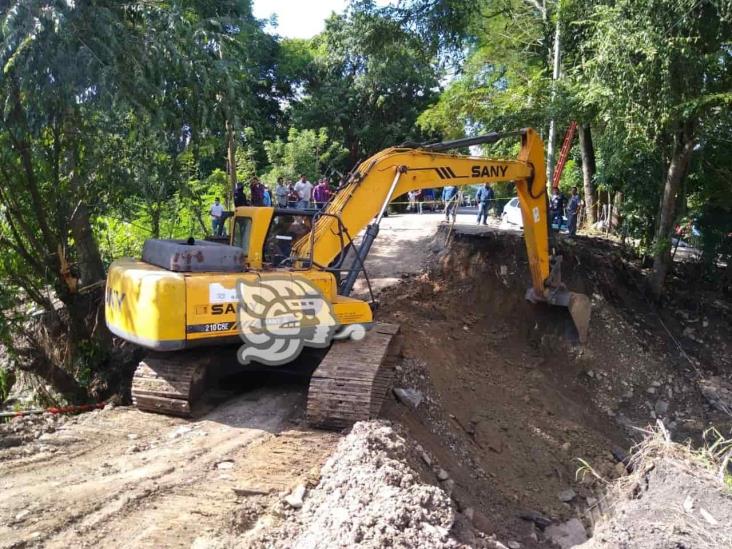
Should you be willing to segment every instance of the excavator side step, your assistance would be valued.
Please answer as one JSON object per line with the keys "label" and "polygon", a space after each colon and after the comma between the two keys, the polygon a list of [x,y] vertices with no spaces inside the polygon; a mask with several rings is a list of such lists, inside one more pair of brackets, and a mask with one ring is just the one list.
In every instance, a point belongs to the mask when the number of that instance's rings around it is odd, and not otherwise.
{"label": "excavator side step", "polygon": [[348,340],[335,342],[312,376],[309,387],[306,417],[310,425],[321,428],[338,430],[350,426],[357,421],[370,419],[377,416],[393,381],[395,363],[400,349],[397,334],[400,326],[393,324],[377,323],[361,341]]}
{"label": "excavator side step", "polygon": [[134,374],[131,390],[133,402],[139,410],[186,417],[190,415],[192,403],[203,393],[206,370],[209,360],[202,356],[189,356],[183,355],[171,357],[162,357],[151,354],[140,362]]}

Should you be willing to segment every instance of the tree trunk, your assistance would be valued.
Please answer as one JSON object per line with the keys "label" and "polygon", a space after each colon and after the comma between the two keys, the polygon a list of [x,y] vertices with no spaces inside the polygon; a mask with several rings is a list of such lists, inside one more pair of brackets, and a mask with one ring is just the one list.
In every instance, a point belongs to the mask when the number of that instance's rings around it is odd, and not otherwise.
{"label": "tree trunk", "polygon": [[150,207],[149,211],[151,220],[151,237],[155,239],[160,239],[160,230],[161,208],[159,204],[155,204]]}
{"label": "tree trunk", "polygon": [[97,243],[94,236],[91,226],[89,211],[85,203],[81,200],[70,218],[70,226],[74,241],[75,248],[78,258],[78,265],[82,287],[106,279],[106,274]]}
{"label": "tree trunk", "polygon": [[650,290],[655,299],[660,299],[663,294],[664,281],[671,265],[671,240],[677,208],[678,195],[692,155],[694,143],[693,127],[691,122],[685,122],[682,130],[675,136],[673,150],[671,158],[665,179],[663,192],[660,204],[660,213],[654,243],[653,268],[650,279]]}
{"label": "tree trunk", "polygon": [[230,203],[230,197],[233,197],[235,192],[237,180],[236,171],[236,143],[232,124],[227,119],[226,123],[227,137],[227,153],[228,175],[230,192],[225,197],[225,203],[228,210]]}
{"label": "tree trunk", "polygon": [[593,226],[597,221],[596,203],[595,192],[594,179],[596,168],[594,145],[592,141],[591,128],[589,124],[581,124],[579,128],[579,138],[582,166],[584,193],[588,225]]}
{"label": "tree trunk", "polygon": [[74,403],[84,401],[87,396],[86,392],[73,376],[62,368],[58,366],[52,358],[47,356],[39,349],[30,350],[22,350],[16,363],[19,370],[25,371],[33,374],[39,377],[50,385],[68,401]]}
{"label": "tree trunk", "polygon": [[[560,78],[561,55],[560,30],[560,3],[557,1],[557,6],[556,23],[554,41],[552,84],[551,98],[553,104],[556,94],[556,81]],[[547,155],[546,159],[547,179],[549,185],[553,185],[554,164],[556,133],[556,123],[554,117],[550,120],[549,133],[547,143]]]}

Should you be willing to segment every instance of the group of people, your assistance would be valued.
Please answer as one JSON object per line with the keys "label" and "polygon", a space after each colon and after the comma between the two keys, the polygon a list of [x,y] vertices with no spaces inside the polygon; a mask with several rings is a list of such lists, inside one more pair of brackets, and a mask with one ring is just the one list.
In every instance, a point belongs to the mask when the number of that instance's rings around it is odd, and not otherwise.
{"label": "group of people", "polygon": [[[321,210],[328,202],[332,194],[328,179],[324,177],[320,179],[316,185],[312,184],[305,175],[301,174],[296,182],[278,177],[273,192],[255,176],[249,184],[249,200],[245,191],[244,184],[240,182],[236,184],[234,192],[234,206],[273,206],[281,208],[304,209],[314,208]],[[225,236],[224,220],[226,216],[224,209],[220,202],[220,198],[216,197],[214,202],[209,211],[211,218],[213,234],[217,236]]]}
{"label": "group of people", "polygon": [[[495,206],[495,194],[490,184],[486,184],[479,188],[475,195],[475,202],[478,206],[478,223],[487,224],[487,217],[489,213]],[[447,222],[452,216],[453,222],[456,218],[460,198],[459,187],[455,186],[447,186],[442,189],[441,201],[444,205],[444,211]],[[422,189],[408,192],[409,205],[406,210],[423,213],[423,203],[434,199],[434,192],[430,189]]]}
{"label": "group of people", "polygon": [[[237,183],[234,194],[234,203],[236,207],[249,205],[256,206],[275,206],[280,208],[303,209],[315,208],[321,210],[328,202],[333,194],[327,178],[322,177],[315,186],[302,173],[296,183],[278,176],[273,194],[256,176],[250,183],[250,200],[247,200],[242,183]],[[566,211],[568,233],[572,236],[576,235],[578,211],[581,203],[577,187],[572,187],[568,201],[557,187],[553,189],[549,204],[551,225],[557,225],[557,230],[561,229],[564,215]],[[475,195],[475,201],[478,207],[477,223],[487,225],[488,213],[496,207],[495,193],[491,186],[487,183],[478,189]],[[447,221],[456,218],[459,197],[458,186],[445,186],[441,198],[444,205],[444,212]],[[224,225],[225,211],[217,196],[210,210],[213,234],[222,237],[225,233]],[[408,210],[423,213],[423,204],[429,198],[434,199],[434,192],[430,189],[409,191],[408,196],[409,203]],[[433,193],[428,198],[428,192]]]}
{"label": "group of people", "polygon": [[[566,213],[568,233],[572,236],[576,235],[577,225],[577,218],[581,202],[577,187],[572,187],[568,201],[558,188],[554,188],[549,203],[551,225],[556,225],[558,230],[562,228],[564,214]],[[487,225],[487,219],[490,212],[495,211],[497,204],[494,189],[487,183],[478,189],[475,195],[475,202],[478,207],[477,223]],[[452,216],[455,221],[458,205],[459,195],[457,186],[445,186],[440,199],[444,205],[445,218],[448,222]],[[431,189],[411,191],[408,194],[409,206],[406,210],[423,213],[423,204],[427,199],[427,191],[432,192]],[[430,198],[434,199],[434,193]]]}

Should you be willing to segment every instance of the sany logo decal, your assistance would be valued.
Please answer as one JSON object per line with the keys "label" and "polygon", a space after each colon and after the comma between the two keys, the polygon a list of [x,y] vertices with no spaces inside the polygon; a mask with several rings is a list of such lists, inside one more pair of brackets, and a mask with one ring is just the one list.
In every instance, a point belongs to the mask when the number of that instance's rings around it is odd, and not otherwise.
{"label": "sany logo decal", "polygon": [[307,279],[299,276],[268,277],[257,281],[241,280],[237,282],[237,295],[239,300],[238,321],[241,337],[244,343],[240,348],[238,354],[239,361],[245,365],[255,361],[272,366],[282,365],[295,359],[305,347],[325,348],[335,339],[351,338],[359,341],[365,334],[365,328],[359,324],[348,325],[340,329],[329,302],[324,298],[320,290]]}
{"label": "sany logo decal", "polygon": [[121,310],[123,302],[124,302],[126,295],[125,293],[109,287],[107,286],[105,296],[105,302],[108,307],[115,309]]}

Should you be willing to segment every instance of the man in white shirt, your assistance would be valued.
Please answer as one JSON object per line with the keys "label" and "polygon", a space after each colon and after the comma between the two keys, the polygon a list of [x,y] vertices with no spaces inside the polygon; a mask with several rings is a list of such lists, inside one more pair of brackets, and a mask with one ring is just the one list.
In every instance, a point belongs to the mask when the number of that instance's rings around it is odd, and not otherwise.
{"label": "man in white shirt", "polygon": [[222,236],[224,227],[223,223],[223,219],[224,209],[220,202],[220,198],[216,196],[214,204],[210,207],[210,213],[212,220],[212,228],[214,236]]}
{"label": "man in white shirt", "polygon": [[301,209],[305,209],[308,208],[310,203],[313,185],[307,180],[305,175],[301,174],[299,181],[295,185],[295,190],[298,194],[299,200],[297,207]]}

